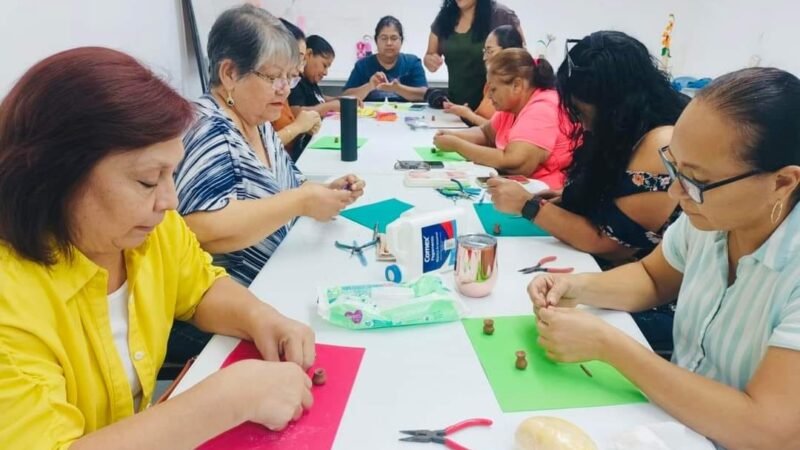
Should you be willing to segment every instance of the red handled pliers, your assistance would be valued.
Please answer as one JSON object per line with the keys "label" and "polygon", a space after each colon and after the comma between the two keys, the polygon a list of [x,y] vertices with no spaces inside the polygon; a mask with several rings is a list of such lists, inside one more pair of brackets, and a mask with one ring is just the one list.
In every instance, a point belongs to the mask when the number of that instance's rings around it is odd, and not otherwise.
{"label": "red handled pliers", "polygon": [[558,258],[555,256],[549,256],[541,259],[536,265],[517,270],[519,272],[524,274],[528,274],[536,272],[557,273],[570,273],[574,271],[573,267],[556,268],[552,268],[542,267],[546,264],[554,261]]}
{"label": "red handled pliers", "polygon": [[493,420],[482,418],[474,418],[460,422],[456,424],[440,430],[404,430],[399,432],[411,436],[398,439],[405,442],[430,443],[436,443],[441,444],[452,450],[468,450],[467,448],[446,437],[447,436],[463,429],[475,426],[492,426]]}

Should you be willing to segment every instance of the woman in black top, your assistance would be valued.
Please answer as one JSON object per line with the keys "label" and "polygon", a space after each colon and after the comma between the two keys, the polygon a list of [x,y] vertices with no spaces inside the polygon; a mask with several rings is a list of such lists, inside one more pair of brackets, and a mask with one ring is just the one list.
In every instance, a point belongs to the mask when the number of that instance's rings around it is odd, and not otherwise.
{"label": "woman in black top", "polygon": [[318,83],[326,76],[335,56],[335,51],[327,40],[317,35],[311,35],[306,38],[306,53],[305,58],[306,62],[304,71],[299,82],[292,90],[289,96],[288,101],[293,113],[297,115],[302,110],[312,110],[317,112],[322,116],[330,112],[338,112],[340,108],[338,99],[323,95]]}
{"label": "woman in black top", "polygon": [[[642,43],[622,32],[600,31],[579,40],[568,40],[567,45],[574,44],[557,72],[558,88],[562,103],[575,122],[580,122],[573,136],[577,146],[563,192],[547,192],[535,198],[517,183],[495,178],[488,181],[493,202],[499,210],[523,215],[561,240],[580,250],[595,255],[605,267],[621,264],[646,255],[660,242],[663,232],[680,214],[677,202],[668,196],[669,176],[659,156],[659,149],[669,144],[674,124],[688,102],[688,98],[674,90]],[[671,313],[642,312],[634,317],[653,347],[669,351],[671,347]]]}

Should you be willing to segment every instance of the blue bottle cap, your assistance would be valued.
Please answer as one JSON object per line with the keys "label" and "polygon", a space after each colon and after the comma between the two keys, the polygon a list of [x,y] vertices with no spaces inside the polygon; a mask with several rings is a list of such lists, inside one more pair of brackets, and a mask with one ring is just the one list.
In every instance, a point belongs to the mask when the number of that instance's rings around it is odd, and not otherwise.
{"label": "blue bottle cap", "polygon": [[400,268],[397,264],[393,264],[386,267],[385,272],[385,277],[387,281],[396,283],[400,283],[402,280],[402,273]]}

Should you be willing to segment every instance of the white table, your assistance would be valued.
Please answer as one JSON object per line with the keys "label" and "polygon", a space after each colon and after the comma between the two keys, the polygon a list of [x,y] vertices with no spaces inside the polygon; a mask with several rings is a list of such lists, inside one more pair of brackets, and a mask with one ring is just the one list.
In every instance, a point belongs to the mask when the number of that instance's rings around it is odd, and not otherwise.
{"label": "white table", "polygon": [[[414,147],[431,146],[436,129],[423,129],[411,130],[405,122],[403,117],[414,116],[437,117],[437,123],[443,123],[454,120],[454,115],[427,108],[422,111],[397,111],[398,119],[393,122],[380,122],[372,118],[358,118],[358,137],[368,140],[358,151],[358,160],[351,162],[341,161],[340,151],[306,148],[298,161],[298,166],[306,175],[342,175],[348,173],[355,173],[359,175],[395,173],[394,165],[397,160],[420,160],[419,155],[414,151]],[[337,115],[323,120],[321,129],[311,142],[322,136],[339,136],[341,123]],[[470,163],[461,163],[455,164],[447,163],[448,166],[459,167],[472,166],[476,175],[487,175],[490,169],[482,166],[475,166]],[[377,103],[369,106],[378,107]]]}
{"label": "white table", "polygon": [[[316,288],[339,284],[371,283],[383,280],[384,263],[376,263],[368,252],[369,266],[363,267],[345,252],[334,248],[334,239],[368,241],[372,231],[341,217],[329,223],[321,223],[304,218],[298,222],[250,287],[257,296],[277,307],[283,314],[312,326],[320,343],[365,347],[366,352],[333,447],[337,450],[372,449],[413,449],[440,448],[399,442],[398,430],[446,426],[470,417],[487,417],[496,421],[491,429],[471,429],[458,433],[456,440],[472,449],[512,449],[514,430],[522,420],[533,415],[552,415],[570,420],[588,432],[601,448],[614,436],[637,425],[671,420],[667,414],[653,404],[641,404],[505,414],[501,410],[461,323],[452,323],[379,330],[355,331],[338,328],[322,320],[316,313]],[[558,255],[558,265],[574,266],[578,272],[592,272],[600,270],[592,258],[551,238],[500,238],[498,246],[499,281],[491,296],[481,299],[464,299],[471,317],[531,314],[531,306],[525,290],[530,277],[515,272],[546,255]],[[425,210],[454,205],[430,189],[402,187],[401,175],[366,175],[367,191],[358,204],[366,204],[393,196]],[[185,390],[215,371],[237,342],[235,338],[215,336],[176,389],[176,394]],[[592,311],[644,344],[644,338],[629,315],[624,312]],[[481,231],[470,202],[461,200],[458,204],[467,216],[459,226],[463,233]],[[444,274],[451,288],[452,274]]]}

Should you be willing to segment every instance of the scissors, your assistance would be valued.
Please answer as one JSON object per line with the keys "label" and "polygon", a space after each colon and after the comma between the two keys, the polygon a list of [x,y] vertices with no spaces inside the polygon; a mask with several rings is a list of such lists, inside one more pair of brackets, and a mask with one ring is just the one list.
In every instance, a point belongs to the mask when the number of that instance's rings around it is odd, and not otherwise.
{"label": "scissors", "polygon": [[454,204],[459,199],[466,199],[471,200],[483,191],[482,189],[476,188],[465,188],[462,183],[455,179],[450,179],[450,181],[456,184],[456,188],[441,188],[435,189],[442,195],[453,200]]}
{"label": "scissors", "polygon": [[536,265],[517,270],[521,273],[528,274],[537,272],[556,273],[570,273],[574,271],[574,267],[554,268],[544,267],[545,264],[555,261],[558,258],[555,256],[549,256],[541,259]]}
{"label": "scissors", "polygon": [[349,251],[351,256],[356,255],[363,266],[367,267],[367,260],[363,253],[364,249],[374,246],[378,243],[378,223],[376,223],[373,229],[373,237],[370,241],[360,245],[354,240],[352,245],[344,244],[338,241],[335,241],[335,247],[340,249]]}
{"label": "scissors", "polygon": [[422,443],[438,443],[452,450],[468,450],[467,448],[446,437],[468,427],[481,426],[492,426],[493,420],[482,418],[469,419],[439,430],[428,430],[424,429],[416,430],[403,430],[399,433],[410,435],[409,437],[400,438],[399,441]]}

